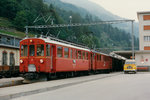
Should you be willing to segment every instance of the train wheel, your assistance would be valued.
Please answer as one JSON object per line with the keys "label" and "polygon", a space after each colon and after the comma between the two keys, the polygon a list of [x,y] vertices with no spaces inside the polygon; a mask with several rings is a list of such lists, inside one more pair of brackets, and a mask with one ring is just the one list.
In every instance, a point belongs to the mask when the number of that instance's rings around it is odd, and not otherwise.
{"label": "train wheel", "polygon": [[0,75],[0,78],[2,78],[2,75]]}

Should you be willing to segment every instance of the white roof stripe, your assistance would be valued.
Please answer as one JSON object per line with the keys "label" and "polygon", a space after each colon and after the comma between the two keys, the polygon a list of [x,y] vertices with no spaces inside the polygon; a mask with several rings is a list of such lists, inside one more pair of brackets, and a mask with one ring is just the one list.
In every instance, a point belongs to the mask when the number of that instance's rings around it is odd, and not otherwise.
{"label": "white roof stripe", "polygon": [[90,49],[88,49],[76,46],[69,44],[64,43],[52,40],[44,38],[39,38],[41,39],[48,43],[56,44],[59,45],[73,48],[82,50],[86,51],[90,51]]}

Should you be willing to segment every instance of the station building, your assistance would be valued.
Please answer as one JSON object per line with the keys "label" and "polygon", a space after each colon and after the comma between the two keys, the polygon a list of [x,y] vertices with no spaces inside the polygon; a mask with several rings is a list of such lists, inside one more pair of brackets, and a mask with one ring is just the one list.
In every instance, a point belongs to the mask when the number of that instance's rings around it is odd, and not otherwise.
{"label": "station building", "polygon": [[138,70],[149,70],[150,72],[150,12],[138,12],[137,15],[139,22],[139,51],[136,51],[135,54],[135,58]]}

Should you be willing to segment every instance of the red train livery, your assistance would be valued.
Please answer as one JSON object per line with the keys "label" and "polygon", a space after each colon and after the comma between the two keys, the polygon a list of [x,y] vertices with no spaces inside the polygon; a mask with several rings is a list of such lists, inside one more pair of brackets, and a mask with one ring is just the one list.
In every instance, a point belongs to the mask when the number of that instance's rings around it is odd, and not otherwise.
{"label": "red train livery", "polygon": [[43,38],[39,37],[41,38],[31,38],[23,39],[20,43],[20,71],[26,79],[34,79],[39,78],[40,75],[45,75],[49,77],[52,75],[64,75],[68,74],[73,75],[77,73],[83,73],[103,71],[110,71],[112,68],[112,57],[108,55],[98,52],[93,51],[86,47],[77,45],[75,44],[60,40],[51,38]]}

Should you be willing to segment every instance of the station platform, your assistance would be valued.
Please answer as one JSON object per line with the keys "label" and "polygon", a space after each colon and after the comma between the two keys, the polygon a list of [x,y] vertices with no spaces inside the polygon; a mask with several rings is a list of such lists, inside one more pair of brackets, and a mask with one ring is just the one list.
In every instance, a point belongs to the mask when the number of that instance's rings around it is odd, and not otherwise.
{"label": "station platform", "polygon": [[13,78],[4,78],[0,79],[0,88],[5,87],[11,86],[18,85],[22,83],[23,79],[22,77],[17,77]]}
{"label": "station platform", "polygon": [[22,85],[14,86],[3,88],[0,89],[0,100],[11,100],[11,99],[19,97],[24,96],[40,93],[54,90],[61,88],[62,88],[74,85],[83,83],[96,80],[109,77],[115,76],[121,74],[121,72],[117,72],[117,73],[104,74],[100,74],[87,76],[77,77],[71,78],[61,79],[48,81],[35,83],[30,84],[26,84]]}

